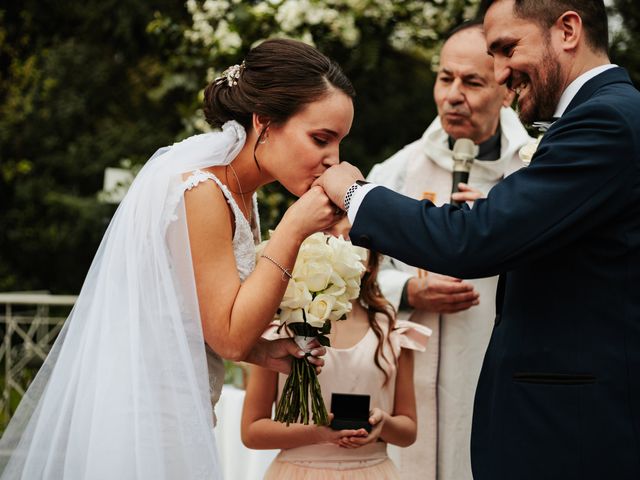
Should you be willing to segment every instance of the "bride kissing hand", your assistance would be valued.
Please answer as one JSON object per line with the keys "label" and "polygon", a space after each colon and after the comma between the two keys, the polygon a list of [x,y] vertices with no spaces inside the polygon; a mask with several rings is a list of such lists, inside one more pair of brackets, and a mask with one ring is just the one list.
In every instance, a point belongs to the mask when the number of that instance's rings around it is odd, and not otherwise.
{"label": "bride kissing hand", "polygon": [[318,186],[314,186],[301,196],[285,213],[281,222],[281,226],[286,226],[303,240],[312,234],[320,231],[324,231],[329,229],[343,218],[343,212],[332,203],[322,188]]}
{"label": "bride kissing hand", "polygon": [[325,171],[313,184],[318,185],[322,187],[327,195],[335,205],[344,211],[344,197],[349,187],[357,181],[361,181],[365,179],[359,169],[347,162],[343,162],[333,166]]}

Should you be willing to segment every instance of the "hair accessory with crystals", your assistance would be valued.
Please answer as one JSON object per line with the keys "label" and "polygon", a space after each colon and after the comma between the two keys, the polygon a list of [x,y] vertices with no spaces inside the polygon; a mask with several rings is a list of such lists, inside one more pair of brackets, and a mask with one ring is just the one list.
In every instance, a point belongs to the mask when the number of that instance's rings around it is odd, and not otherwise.
{"label": "hair accessory with crystals", "polygon": [[245,68],[245,63],[244,61],[240,64],[236,64],[229,67],[223,71],[222,75],[216,78],[214,82],[218,84],[226,81],[229,87],[232,87],[236,85],[241,75]]}

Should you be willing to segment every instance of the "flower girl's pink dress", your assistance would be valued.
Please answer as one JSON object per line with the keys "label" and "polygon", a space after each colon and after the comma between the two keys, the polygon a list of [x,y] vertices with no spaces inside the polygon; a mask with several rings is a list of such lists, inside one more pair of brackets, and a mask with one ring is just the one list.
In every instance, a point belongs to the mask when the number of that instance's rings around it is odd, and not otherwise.
{"label": "flower girl's pink dress", "polygon": [[[398,471],[387,455],[387,443],[380,441],[355,449],[343,448],[331,443],[311,445],[282,450],[270,466],[265,476],[265,480],[330,480],[343,479],[347,480],[399,479]],[[373,331],[369,329],[363,338],[355,345],[346,349],[328,348],[322,373],[318,377],[320,382],[325,403],[329,410],[332,393],[344,393],[367,394],[371,396],[370,408],[378,407],[387,412],[393,412],[395,390],[396,370],[395,364],[390,366],[383,361],[379,362],[390,374],[389,381],[383,386],[385,378],[374,362],[374,356],[379,341]],[[396,327],[390,334],[391,349],[385,341],[385,351],[387,358],[393,361],[399,357],[401,348],[424,351],[430,331],[427,327],[407,321],[397,321]],[[278,398],[286,380],[286,376],[280,373],[278,383]],[[378,320],[383,330],[387,331],[388,323],[385,316],[379,315]]]}

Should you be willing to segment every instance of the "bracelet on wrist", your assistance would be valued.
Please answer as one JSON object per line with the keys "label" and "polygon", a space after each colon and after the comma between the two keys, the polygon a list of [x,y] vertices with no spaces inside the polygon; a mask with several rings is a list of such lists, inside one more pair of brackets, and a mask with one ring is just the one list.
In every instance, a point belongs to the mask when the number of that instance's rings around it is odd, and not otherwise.
{"label": "bracelet on wrist", "polygon": [[269,256],[265,254],[261,254],[261,257],[267,259],[281,270],[283,274],[282,277],[283,281],[287,281],[292,278],[292,275],[290,271],[274,259]]}

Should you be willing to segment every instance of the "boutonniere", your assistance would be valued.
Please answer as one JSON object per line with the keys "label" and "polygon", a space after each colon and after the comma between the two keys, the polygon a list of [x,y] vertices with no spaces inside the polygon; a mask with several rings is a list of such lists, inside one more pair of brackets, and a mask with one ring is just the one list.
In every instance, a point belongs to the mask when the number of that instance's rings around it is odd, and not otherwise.
{"label": "boutonniere", "polygon": [[543,133],[540,133],[536,140],[530,142],[521,147],[519,151],[519,156],[524,166],[528,167],[536,151],[543,136]]}
{"label": "boutonniere", "polygon": [[534,155],[544,135],[554,122],[555,118],[554,117],[554,121],[545,121],[533,122],[532,127],[537,129],[540,133],[536,139],[523,146],[519,151],[519,156],[525,167],[529,166]]}

